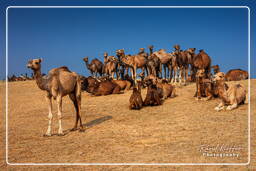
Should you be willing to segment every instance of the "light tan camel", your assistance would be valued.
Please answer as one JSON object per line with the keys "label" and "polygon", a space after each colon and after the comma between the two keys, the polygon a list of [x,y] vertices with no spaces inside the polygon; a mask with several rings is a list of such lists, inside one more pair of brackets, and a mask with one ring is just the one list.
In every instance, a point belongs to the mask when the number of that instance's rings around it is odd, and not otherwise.
{"label": "light tan camel", "polygon": [[[162,49],[160,49],[160,50],[153,53],[152,55],[157,57],[159,58],[161,63],[160,67],[160,71],[162,74],[162,64],[164,67],[165,79],[167,79],[166,70],[167,69],[169,69],[170,74],[169,75],[169,79],[172,79],[172,82],[176,82],[177,78],[176,80],[177,75],[177,71],[178,67],[177,69],[176,56],[175,57],[174,53],[167,53],[166,50]],[[174,78],[172,77],[174,74]],[[174,72],[173,74],[171,73]]]}
{"label": "light tan camel", "polygon": [[223,110],[225,105],[228,105],[226,109],[227,110],[231,110],[237,108],[238,105],[240,104],[244,104],[246,97],[246,91],[243,85],[239,84],[232,85],[228,87],[228,86],[225,85],[225,74],[222,72],[218,72],[214,77],[214,81],[216,81],[218,92],[219,97],[221,98],[221,103],[214,109],[217,111]]}
{"label": "light tan camel", "polygon": [[35,79],[37,84],[40,89],[46,91],[46,99],[48,104],[49,112],[48,119],[49,119],[47,132],[46,132],[45,136],[51,136],[51,128],[53,115],[52,114],[52,97],[57,100],[58,114],[59,126],[58,135],[64,135],[61,124],[62,112],[62,98],[68,94],[73,103],[76,111],[76,118],[74,126],[71,130],[72,131],[76,130],[77,129],[78,119],[80,122],[80,131],[83,131],[83,127],[81,117],[81,83],[79,75],[74,72],[72,72],[65,66],[57,68],[55,68],[49,71],[48,75],[47,75],[43,77],[41,73],[41,65],[42,59],[33,59],[28,62],[27,67],[32,69],[33,70]]}
{"label": "light tan camel", "polygon": [[117,59],[113,56],[108,56],[108,54],[106,51],[104,54],[104,72],[107,76],[111,76],[114,80],[114,75],[115,71],[117,76],[118,75],[117,72],[118,59]]}
{"label": "light tan camel", "polygon": [[124,50],[122,49],[120,49],[116,51],[118,57],[119,55],[121,60],[125,65],[126,67],[126,71],[129,67],[132,68],[131,73],[132,73],[132,77],[136,83],[137,73],[136,75],[137,68],[142,68],[143,73],[146,68],[147,60],[147,58],[143,55],[145,54],[140,54],[132,56],[133,55],[125,55]]}

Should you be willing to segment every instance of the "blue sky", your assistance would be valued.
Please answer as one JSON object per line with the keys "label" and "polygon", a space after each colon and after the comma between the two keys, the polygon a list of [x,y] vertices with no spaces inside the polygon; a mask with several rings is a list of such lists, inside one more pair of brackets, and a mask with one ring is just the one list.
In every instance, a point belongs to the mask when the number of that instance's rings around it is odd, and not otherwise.
{"label": "blue sky", "polygon": [[[174,44],[180,44],[182,49],[186,49],[192,47],[199,49],[203,49],[211,56],[213,64],[219,64],[222,71],[227,72],[229,69],[240,68],[247,70],[248,64],[248,8],[237,8],[233,9],[223,8],[191,9],[179,8],[157,9],[153,8],[147,9],[116,8],[92,9],[87,8],[71,9],[67,8],[63,9],[21,8],[12,8],[8,10],[9,35],[8,39],[9,43],[8,60],[9,58],[9,74],[32,73],[26,67],[27,60],[34,58],[43,58],[42,71],[46,73],[49,69],[64,65],[68,66],[70,69],[84,75],[89,75],[82,58],[88,55],[90,60],[96,57],[103,60],[103,54],[106,50],[110,55],[115,55],[115,49],[124,48],[126,53],[134,54],[138,52],[139,48],[153,44],[156,50],[163,48],[171,52]],[[131,4],[118,1],[111,1],[107,4],[88,1],[66,1],[62,4],[55,1],[48,2],[46,1],[34,3],[27,1],[21,1],[11,4],[7,2],[4,6],[13,5],[199,5],[197,1],[191,4],[191,1],[169,1],[169,4],[161,2],[158,3],[151,1],[137,3],[129,1]],[[230,1],[223,1],[215,4],[210,1],[206,1],[203,5],[253,5],[249,4],[229,3]],[[252,47],[252,63],[255,62],[254,55],[255,47]],[[251,74],[255,79],[255,68],[252,68]],[[1,35],[4,35],[5,28],[1,26]],[[4,77],[5,73],[1,71],[0,78]],[[1,43],[1,50],[5,48]],[[5,57],[1,51],[1,57]],[[252,21],[254,16],[250,16]],[[251,33],[252,38],[255,33]],[[4,43],[5,39],[0,41]]]}

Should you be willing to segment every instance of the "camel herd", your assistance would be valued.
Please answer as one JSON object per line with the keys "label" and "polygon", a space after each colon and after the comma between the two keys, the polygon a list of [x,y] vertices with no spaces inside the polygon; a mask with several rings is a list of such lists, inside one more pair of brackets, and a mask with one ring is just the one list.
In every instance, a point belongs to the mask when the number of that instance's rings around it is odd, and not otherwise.
{"label": "camel herd", "polygon": [[[77,130],[79,121],[79,131],[84,131],[81,116],[81,95],[82,91],[86,91],[92,95],[97,96],[124,93],[132,89],[132,93],[128,102],[129,109],[140,109],[147,106],[151,106],[162,105],[165,99],[176,96],[176,89],[175,85],[185,85],[189,82],[196,82],[196,88],[194,96],[197,100],[209,100],[213,98],[221,98],[221,103],[214,109],[217,111],[223,110],[225,105],[228,105],[226,110],[231,110],[244,103],[246,96],[246,91],[243,85],[239,84],[228,86],[225,81],[239,80],[248,78],[248,72],[239,69],[231,70],[225,74],[220,71],[219,65],[211,66],[212,60],[208,54],[202,49],[196,55],[196,48],[190,48],[182,51],[179,45],[174,45],[174,51],[170,53],[163,49],[154,52],[152,44],[149,48],[149,53],[145,52],[145,48],[140,48],[139,53],[134,55],[126,54],[123,48],[116,51],[116,56],[108,56],[108,53],[104,53],[104,64],[98,59],[93,59],[90,63],[88,57],[82,58],[91,74],[88,78],[71,71],[65,66],[50,70],[48,75],[41,75],[41,65],[42,59],[33,59],[28,62],[27,67],[33,70],[33,79],[35,79],[38,87],[42,90],[46,91],[46,97],[49,111],[48,118],[48,128],[45,136],[51,136],[52,114],[52,99],[57,100],[59,126],[58,135],[63,135],[63,131],[61,126],[62,108],[62,98],[68,94],[73,103],[76,111],[76,117],[74,126],[72,131]],[[148,88],[144,101],[141,95],[141,88]],[[141,73],[136,72],[140,67]],[[210,73],[213,68],[214,74]],[[137,76],[141,77],[138,80]]]}

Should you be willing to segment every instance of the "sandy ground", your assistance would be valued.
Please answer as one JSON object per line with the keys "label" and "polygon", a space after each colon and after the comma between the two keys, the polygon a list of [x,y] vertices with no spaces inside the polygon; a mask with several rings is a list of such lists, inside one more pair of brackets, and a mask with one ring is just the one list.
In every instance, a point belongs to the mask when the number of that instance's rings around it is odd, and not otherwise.
{"label": "sandy ground", "polygon": [[[85,132],[68,132],[74,123],[74,109],[71,102],[68,97],[64,97],[62,126],[67,134],[61,137],[56,135],[46,138],[42,136],[46,132],[48,121],[47,117],[48,113],[47,105],[44,99],[44,92],[40,91],[33,80],[24,82],[13,82],[9,83],[8,132],[8,162],[11,163],[216,163],[246,163],[248,159],[248,101],[237,109],[232,111],[226,111],[218,112],[214,111],[214,107],[218,104],[220,100],[216,99],[208,101],[196,101],[193,97],[195,89],[195,84],[191,84],[184,87],[177,88],[177,97],[166,100],[162,106],[152,107],[146,107],[139,111],[129,110],[128,108],[129,98],[132,91],[125,92],[124,94],[95,97],[90,96],[88,93],[83,92],[82,97],[82,118],[84,125],[88,127]],[[254,140],[251,145],[251,163],[246,166],[62,166],[66,169],[85,169],[96,170],[100,169],[127,170],[156,169],[176,169],[181,170],[185,168],[195,170],[217,170],[221,169],[226,170],[232,169],[243,170],[256,170],[255,157],[256,159],[255,150],[256,145],[255,138],[255,124],[251,124],[251,135]],[[7,165],[5,161],[5,115],[0,120],[1,130],[0,135],[2,139],[0,146],[1,158],[0,168],[7,168],[10,170],[34,170],[45,170],[51,168],[60,168],[61,166],[15,166]],[[210,157],[203,154],[206,149],[201,147],[215,147],[219,145],[218,150],[214,152],[213,149],[208,149],[210,153],[235,153],[239,157]],[[253,113],[255,113],[256,95],[256,80],[251,80],[251,119],[254,121]],[[0,82],[2,96],[1,101],[1,110],[3,114],[5,113],[5,102],[4,97],[5,87],[5,83]],[[54,105],[53,133],[57,133],[58,128],[55,102]],[[226,147],[238,147],[232,152],[227,152],[220,151],[220,146]],[[239,82],[247,87],[249,82],[246,80]],[[145,98],[146,89],[142,91]],[[227,84],[233,84],[237,82],[230,82]]]}

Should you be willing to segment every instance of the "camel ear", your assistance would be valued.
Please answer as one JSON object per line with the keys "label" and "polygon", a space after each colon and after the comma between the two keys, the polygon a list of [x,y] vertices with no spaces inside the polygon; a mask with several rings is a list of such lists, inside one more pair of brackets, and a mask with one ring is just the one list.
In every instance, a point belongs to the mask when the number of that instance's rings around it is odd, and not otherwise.
{"label": "camel ear", "polygon": [[39,60],[39,62],[40,64],[43,60],[41,57]]}

